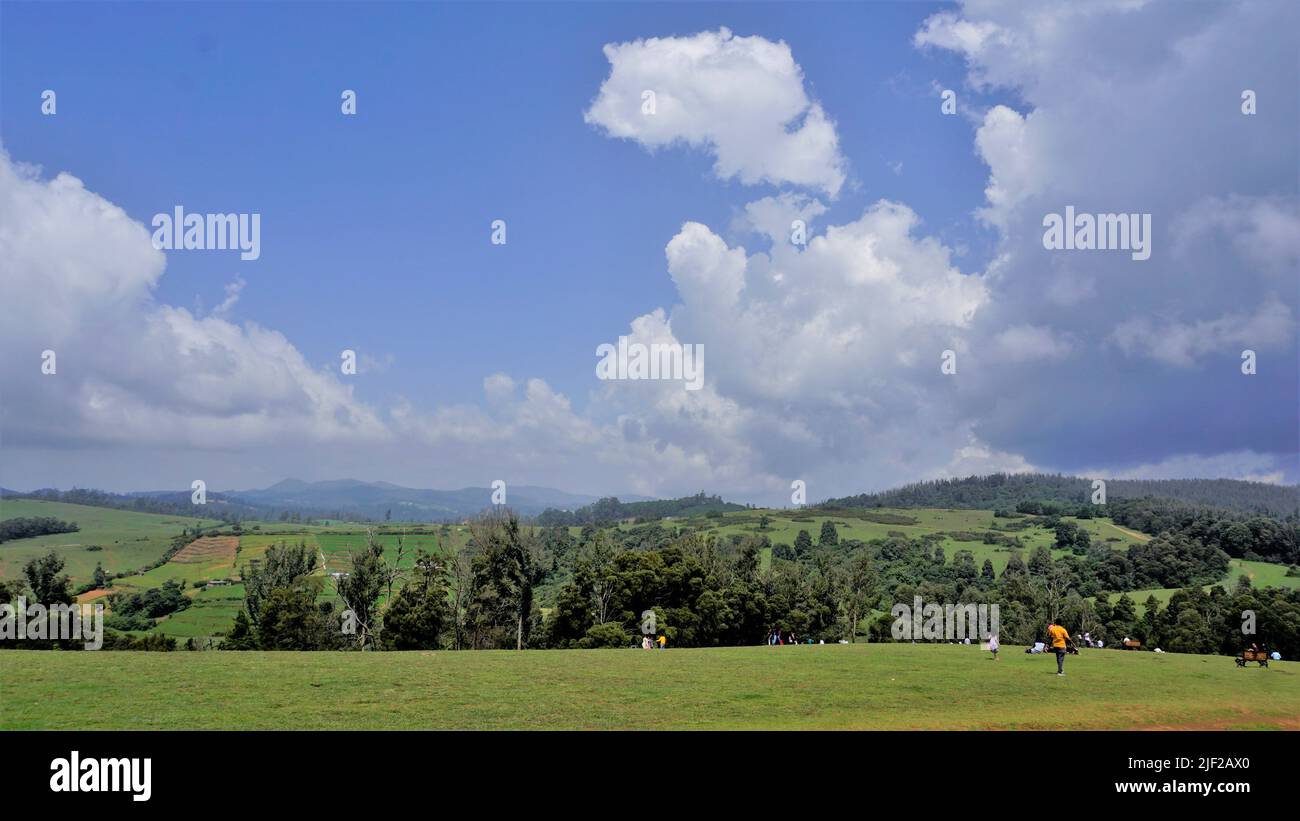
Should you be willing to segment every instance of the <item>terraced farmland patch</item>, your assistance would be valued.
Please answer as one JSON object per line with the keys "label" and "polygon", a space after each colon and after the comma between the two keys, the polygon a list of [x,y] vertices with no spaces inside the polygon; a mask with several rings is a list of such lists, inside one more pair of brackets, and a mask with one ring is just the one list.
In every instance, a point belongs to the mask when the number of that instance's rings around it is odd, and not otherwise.
{"label": "terraced farmland patch", "polygon": [[176,554],[170,561],[179,564],[205,564],[232,565],[239,546],[239,538],[232,536],[218,536],[216,537],[202,537],[192,542]]}

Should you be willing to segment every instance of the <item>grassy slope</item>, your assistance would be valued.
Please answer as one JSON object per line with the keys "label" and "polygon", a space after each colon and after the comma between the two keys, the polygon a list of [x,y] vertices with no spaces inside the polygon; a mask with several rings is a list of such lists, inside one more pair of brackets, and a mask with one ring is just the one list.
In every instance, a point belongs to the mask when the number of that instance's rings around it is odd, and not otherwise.
{"label": "grassy slope", "polygon": [[[759,531],[758,518],[761,511],[747,511],[742,514],[730,514],[710,531],[725,539],[734,534],[765,535],[774,543],[793,544],[799,530],[807,530],[815,543],[818,539],[823,521],[830,520],[836,524],[839,538],[865,541],[888,538],[890,532],[900,532],[911,538],[918,538],[926,534],[962,532],[981,533],[1021,520],[995,519],[991,511],[934,509],[871,509],[871,513],[890,513],[914,518],[916,525],[882,524],[852,517],[852,512],[834,515],[808,514],[792,511],[766,511],[772,519],[768,529]],[[1006,568],[1012,549],[1002,546],[985,544],[981,541],[961,541],[946,537],[941,543],[949,563],[958,550],[970,550],[979,568],[987,557],[991,562],[998,575]],[[1105,519],[1076,520],[1066,516],[1088,531],[1094,541],[1121,550],[1147,537],[1136,538]],[[1019,537],[1023,543],[1022,556],[1027,560],[1031,551],[1038,545],[1052,547],[1055,535],[1037,526],[1020,531],[996,531],[1004,535]],[[1055,557],[1065,555],[1067,551],[1052,550]],[[810,518],[812,521],[796,521],[795,518]]]}
{"label": "grassy slope", "polygon": [[1173,728],[1300,728],[1300,667],[1294,661],[1238,670],[1229,657],[1095,651],[1067,660],[1067,677],[1054,676],[1054,660],[1009,649],[997,663],[977,646],[881,645],[720,648],[703,650],[511,651],[375,653],[140,653],[0,651],[0,729],[307,728],[601,728],[1015,729],[1168,727]]}
{"label": "grassy slope", "polygon": [[[1231,559],[1228,575],[1219,584],[1229,590],[1234,589],[1238,578],[1243,575],[1249,576],[1253,587],[1260,588],[1268,587],[1295,588],[1300,587],[1300,577],[1286,576],[1287,566],[1263,562]],[[1145,601],[1152,594],[1162,606],[1166,605],[1179,588],[1165,588],[1128,591],[1127,595],[1134,601],[1139,614],[1145,613]],[[1112,594],[1111,599],[1112,604],[1119,598],[1119,594]]]}
{"label": "grassy slope", "polygon": [[[11,541],[0,544],[0,578],[19,577],[23,565],[28,559],[46,554],[52,549],[66,560],[65,570],[77,585],[91,579],[97,561],[110,573],[139,569],[160,558],[170,545],[172,537],[202,521],[205,526],[217,525],[217,521],[42,501],[5,499],[0,502],[0,519],[47,516],[78,523],[80,531]],[[91,545],[101,545],[101,551],[89,551],[84,548]]]}

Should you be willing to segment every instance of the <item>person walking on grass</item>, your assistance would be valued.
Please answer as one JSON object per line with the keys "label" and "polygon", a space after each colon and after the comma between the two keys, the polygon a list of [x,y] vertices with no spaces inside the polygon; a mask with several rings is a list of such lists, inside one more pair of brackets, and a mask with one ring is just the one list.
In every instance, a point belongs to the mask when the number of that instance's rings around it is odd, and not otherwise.
{"label": "person walking on grass", "polygon": [[994,661],[998,661],[999,643],[999,639],[997,634],[992,634],[989,639],[988,646],[989,651],[992,653],[992,657]]}
{"label": "person walking on grass", "polygon": [[1069,640],[1068,630],[1061,626],[1059,619],[1053,619],[1049,625],[1047,630],[1052,650],[1056,656],[1058,668],[1057,676],[1064,676],[1063,665]]}

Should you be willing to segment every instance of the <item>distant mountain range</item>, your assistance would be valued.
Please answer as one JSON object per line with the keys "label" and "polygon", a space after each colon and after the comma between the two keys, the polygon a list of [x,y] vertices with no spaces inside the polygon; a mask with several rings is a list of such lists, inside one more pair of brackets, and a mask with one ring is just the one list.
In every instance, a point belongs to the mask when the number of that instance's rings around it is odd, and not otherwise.
{"label": "distant mountain range", "polygon": [[[264,489],[224,491],[208,490],[202,516],[226,520],[255,519],[275,521],[284,513],[307,519],[336,519],[352,521],[382,521],[439,522],[464,520],[492,506],[492,489],[487,487],[440,490],[410,488],[386,482],[368,482],[350,479],[310,482],[290,478]],[[43,489],[27,493],[3,490],[0,496],[29,498],[157,513],[196,516],[190,490],[139,491],[121,494],[78,488],[67,490]],[[595,504],[602,497],[571,493],[544,487],[522,485],[506,487],[506,506],[528,518],[548,510],[573,511]],[[622,497],[628,501],[655,501],[653,497],[633,496]]]}
{"label": "distant mountain range", "polygon": [[[457,490],[440,490],[409,488],[386,482],[367,482],[349,479],[313,482],[287,479],[267,488],[224,492],[221,496],[236,502],[264,508],[305,511],[336,511],[374,520],[383,520],[391,511],[391,519],[397,521],[434,521],[461,520],[492,506],[493,489],[486,487],[470,487]],[[537,515],[548,509],[573,510],[595,503],[599,497],[565,492],[551,488],[525,485],[506,485],[506,506],[526,516]],[[637,501],[650,497],[635,497]]]}

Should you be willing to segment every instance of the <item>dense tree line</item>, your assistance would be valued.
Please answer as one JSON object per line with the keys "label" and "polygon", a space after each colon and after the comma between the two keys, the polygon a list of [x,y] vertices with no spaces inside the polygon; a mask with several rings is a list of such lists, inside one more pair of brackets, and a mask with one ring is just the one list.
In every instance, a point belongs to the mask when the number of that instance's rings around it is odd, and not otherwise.
{"label": "dense tree line", "polygon": [[[1173,652],[1235,655],[1246,645],[1252,643],[1280,652],[1283,658],[1296,659],[1300,653],[1300,590],[1273,588],[1255,589],[1243,578],[1231,593],[1217,585],[1207,592],[1198,586],[1176,592],[1163,610],[1154,595],[1145,599],[1143,615],[1138,616],[1133,600],[1122,593],[1114,603],[1109,596],[1098,597],[1093,607],[1094,623],[1102,626],[1096,635],[1107,636],[1113,644],[1127,637],[1141,641],[1146,649],[1158,648]],[[1254,624],[1242,614],[1254,614]]]}
{"label": "dense tree line", "polygon": [[719,495],[707,495],[702,491],[696,495],[668,500],[658,500],[624,503],[616,497],[607,497],[573,511],[548,509],[536,517],[536,523],[542,526],[581,526],[589,524],[604,526],[629,519],[654,520],[672,517],[684,517],[743,510],[743,505],[725,502]]}
{"label": "dense tree line", "polygon": [[1254,516],[1158,499],[1138,499],[1112,502],[1106,506],[1107,513],[1117,524],[1147,533],[1177,533],[1221,550],[1233,558],[1291,564],[1300,563],[1300,521],[1282,521],[1264,516]]}
{"label": "dense tree line", "polygon": [[[1122,553],[1094,544],[1055,560],[1046,548],[1036,549],[1027,560],[1015,552],[1000,578],[989,560],[977,564],[971,551],[958,549],[949,561],[936,539],[893,538],[869,543],[805,539],[802,554],[788,559],[775,550],[769,570],[761,570],[762,539],[747,535],[734,544],[687,532],[659,550],[629,550],[608,538],[578,544],[573,576],[560,588],[541,628],[537,647],[627,647],[638,635],[647,611],[653,612],[655,625],[676,647],[759,643],[772,627],[803,640],[852,640],[871,609],[881,614],[866,627],[872,641],[892,641],[893,603],[911,604],[918,595],[928,604],[999,604],[1003,642],[1028,644],[1041,637],[1048,620],[1060,617],[1077,632],[1087,630],[1100,639],[1149,636],[1170,651],[1235,652],[1241,648],[1240,610],[1255,609],[1260,613],[1259,637],[1288,654],[1300,635],[1300,622],[1293,617],[1299,592],[1275,590],[1251,591],[1246,583],[1227,599],[1221,587],[1206,595],[1197,587],[1172,599],[1166,621],[1157,620],[1148,632],[1139,629],[1131,600],[1117,611],[1110,607],[1111,591],[1207,584],[1221,580],[1228,570],[1226,555],[1182,536],[1159,537]],[[1184,601],[1214,600],[1219,608],[1200,623],[1181,613]]]}
{"label": "dense tree line", "polygon": [[855,543],[817,549],[801,561],[774,559],[769,570],[762,570],[763,539],[750,536],[731,542],[687,532],[662,549],[627,550],[601,537],[579,548],[572,579],[561,587],[543,625],[539,647],[627,647],[648,628],[666,636],[670,645],[684,647],[759,644],[773,628],[802,641],[854,640],[854,628],[879,596],[875,566],[867,546]]}
{"label": "dense tree line", "polygon": [[75,532],[80,529],[75,522],[65,522],[52,517],[18,517],[0,521],[0,543],[13,540],[53,534]]}

